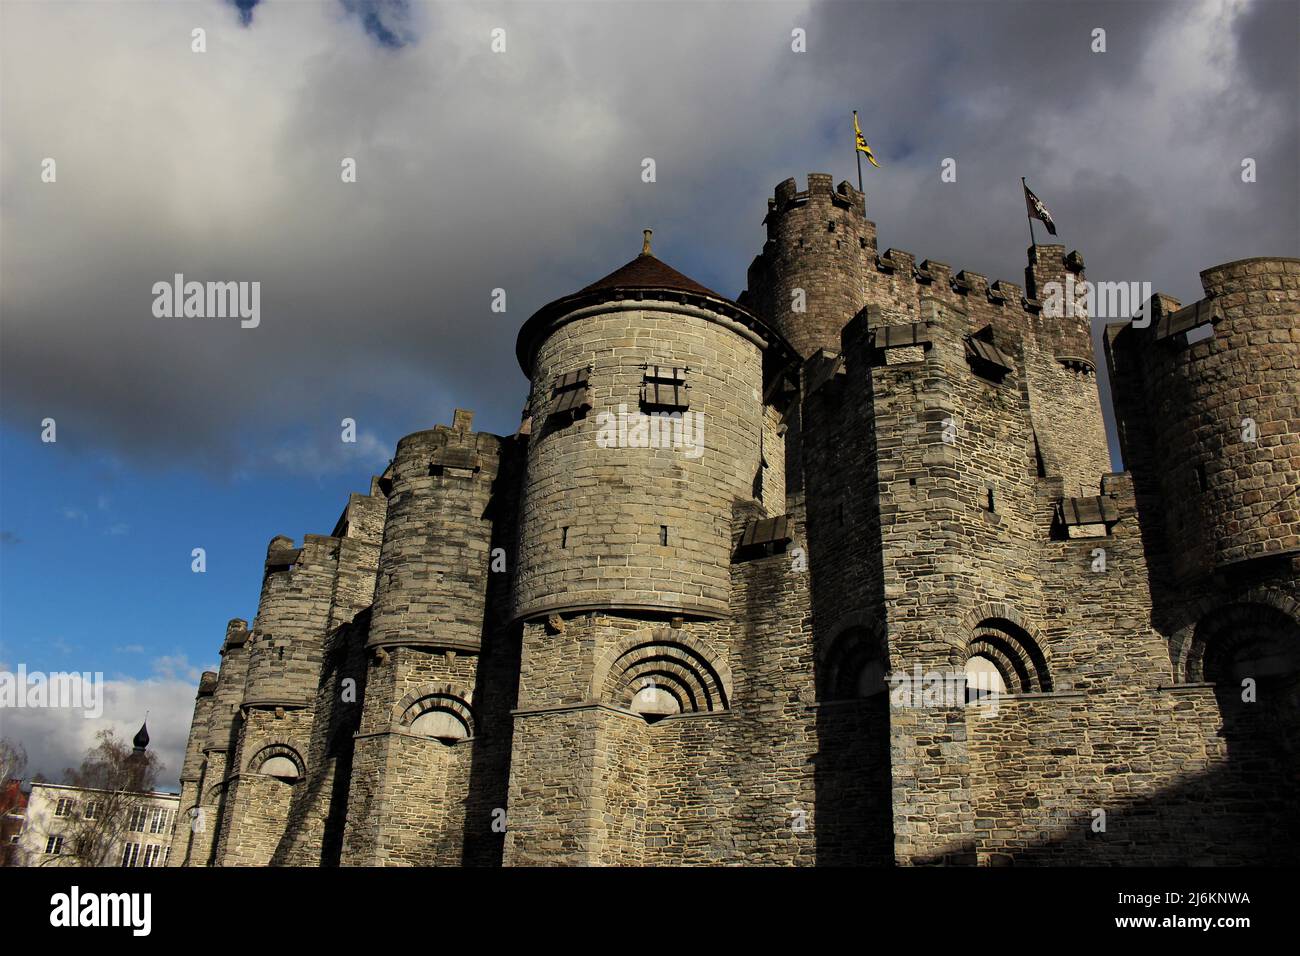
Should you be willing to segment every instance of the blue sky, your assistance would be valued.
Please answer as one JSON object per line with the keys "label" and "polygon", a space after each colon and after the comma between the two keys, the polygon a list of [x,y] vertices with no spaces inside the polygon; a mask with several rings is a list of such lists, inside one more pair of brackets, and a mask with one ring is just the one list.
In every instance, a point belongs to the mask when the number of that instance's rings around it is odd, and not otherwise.
{"label": "blue sky", "polygon": [[[107,725],[131,732],[147,707],[157,747],[176,774],[199,670],[214,666],[227,619],[254,616],[266,543],[276,534],[330,533],[350,491],[364,491],[403,434],[451,420],[453,407],[474,409],[478,429],[512,433],[527,387],[513,357],[515,332],[532,310],[613,270],[639,252],[642,228],[654,228],[656,255],[709,287],[735,296],[763,242],[766,201],[778,181],[820,170],[855,181],[850,112],[855,108],[883,168],[866,170],[867,205],[881,244],[1021,284],[1027,235],[1019,178],[1023,174],[1056,216],[1062,242],[1083,252],[1092,281],[1144,281],[1189,303],[1200,296],[1198,271],[1224,260],[1298,252],[1295,3],[652,3],[428,4],[355,0],[51,3],[0,4],[0,230],[0,666],[103,672],[112,683]],[[151,285],[178,272],[203,280],[260,280],[262,325],[153,317]],[[36,768],[53,774],[85,749],[94,727],[31,712],[0,714],[0,732],[21,737]],[[1244,155],[1258,160],[1259,181],[1246,187],[1238,176]],[[339,442],[341,418],[357,420],[358,444]],[[58,443],[40,443],[40,421],[56,418]],[[340,183],[341,158],[357,160],[358,182]],[[1106,27],[1109,52],[1091,52],[1091,30]],[[43,158],[58,159],[58,183],[40,181]],[[190,572],[192,548],[207,549],[207,573]],[[496,287],[509,292],[505,315],[487,308]],[[940,162],[957,159],[958,182],[940,182]],[[507,52],[491,52],[491,30],[507,30]],[[657,160],[656,183],[640,180],[643,157]],[[194,27],[206,29],[206,53],[190,49]],[[807,51],[792,51],[791,30],[806,31]]]}
{"label": "blue sky", "polygon": [[[23,433],[8,425],[0,431],[4,492],[0,502],[0,525],[18,540],[6,541],[0,554],[0,660],[24,660],[29,667],[48,671],[72,669],[104,672],[106,676],[148,676],[154,659],[165,656],[203,668],[214,667],[227,618],[253,619],[266,543],[276,533],[329,532],[351,489],[367,490],[371,471],[364,462],[315,480],[301,476],[218,478],[190,469],[145,469],[103,453],[81,454],[72,428],[61,431],[55,444],[41,443],[38,428]],[[206,548],[206,573],[193,573],[191,550]]]}

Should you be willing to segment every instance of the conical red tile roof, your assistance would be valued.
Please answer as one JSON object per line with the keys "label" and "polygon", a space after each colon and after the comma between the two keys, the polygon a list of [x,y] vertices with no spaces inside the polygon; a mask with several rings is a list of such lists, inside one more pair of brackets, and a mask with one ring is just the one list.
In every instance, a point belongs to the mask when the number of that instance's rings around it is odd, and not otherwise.
{"label": "conical red tile roof", "polygon": [[727,298],[705,287],[664,263],[652,254],[642,253],[623,266],[580,290],[578,295],[599,290],[620,288],[633,289],[661,289],[692,292],[726,300]]}

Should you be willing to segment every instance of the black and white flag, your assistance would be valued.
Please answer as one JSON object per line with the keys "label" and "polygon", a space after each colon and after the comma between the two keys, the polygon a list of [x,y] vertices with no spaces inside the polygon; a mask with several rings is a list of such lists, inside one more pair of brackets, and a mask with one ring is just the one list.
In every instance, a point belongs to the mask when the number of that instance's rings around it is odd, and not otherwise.
{"label": "black and white flag", "polygon": [[1022,177],[1022,184],[1024,191],[1027,210],[1029,217],[1038,219],[1043,222],[1052,236],[1056,236],[1056,230],[1053,218],[1044,204],[1029,188]]}

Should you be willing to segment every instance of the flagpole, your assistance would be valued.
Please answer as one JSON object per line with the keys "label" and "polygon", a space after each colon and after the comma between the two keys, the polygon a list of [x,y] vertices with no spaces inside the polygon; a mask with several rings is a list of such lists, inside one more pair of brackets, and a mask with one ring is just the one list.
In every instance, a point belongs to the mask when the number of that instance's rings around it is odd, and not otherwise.
{"label": "flagpole", "polygon": [[[1031,235],[1031,251],[1036,247],[1036,241],[1033,228],[1033,216],[1029,215],[1027,210],[1027,216],[1029,224],[1029,228]],[[1025,177],[1022,177],[1022,198],[1027,195],[1027,185]]]}
{"label": "flagpole", "polygon": [[857,164],[857,170],[859,182],[859,191],[864,193],[861,162],[861,153],[859,149],[858,151],[856,138],[858,129],[857,112],[856,109],[853,113],[854,117],[855,133],[855,156]]}

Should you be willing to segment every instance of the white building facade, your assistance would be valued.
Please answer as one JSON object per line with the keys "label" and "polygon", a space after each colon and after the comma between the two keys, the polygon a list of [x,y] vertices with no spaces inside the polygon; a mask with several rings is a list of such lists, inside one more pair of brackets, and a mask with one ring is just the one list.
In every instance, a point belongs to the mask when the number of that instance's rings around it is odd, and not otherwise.
{"label": "white building facade", "polygon": [[93,827],[105,813],[114,813],[121,818],[119,822],[105,823],[101,838],[111,842],[103,863],[108,866],[153,867],[166,865],[179,805],[179,795],[154,791],[129,794],[49,783],[33,783],[24,823],[18,838],[18,863],[24,866],[83,866],[74,849],[77,834]]}

